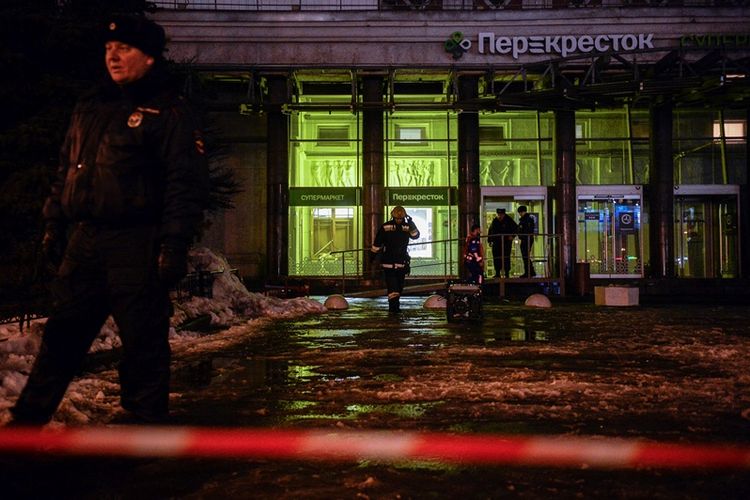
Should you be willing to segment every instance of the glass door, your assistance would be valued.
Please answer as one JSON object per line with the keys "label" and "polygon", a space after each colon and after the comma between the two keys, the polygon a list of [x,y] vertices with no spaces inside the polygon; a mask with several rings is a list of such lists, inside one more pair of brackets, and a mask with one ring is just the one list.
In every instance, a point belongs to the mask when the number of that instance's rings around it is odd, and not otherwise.
{"label": "glass door", "polygon": [[624,189],[617,189],[617,186],[591,186],[586,193],[581,187],[577,196],[578,204],[577,261],[590,263],[590,273],[592,277],[607,277],[638,278],[643,276],[641,225],[641,193],[637,186],[624,186]]}
{"label": "glass door", "polygon": [[[497,208],[505,209],[507,217],[518,223],[519,218],[517,210],[519,206],[526,206],[529,214],[535,221],[536,236],[531,251],[531,258],[537,277],[544,277],[549,275],[549,267],[552,263],[550,250],[552,243],[546,236],[546,187],[491,187],[482,189],[482,235],[486,237],[493,220],[497,215]],[[516,238],[511,247],[510,277],[520,277],[524,272],[523,262],[520,247],[520,240]],[[491,249],[484,239],[487,256],[487,266],[485,273],[489,278],[496,275]]]}
{"label": "glass door", "polygon": [[675,226],[676,265],[679,276],[691,278],[733,278],[738,276],[738,240],[737,195],[692,195],[675,197]]}

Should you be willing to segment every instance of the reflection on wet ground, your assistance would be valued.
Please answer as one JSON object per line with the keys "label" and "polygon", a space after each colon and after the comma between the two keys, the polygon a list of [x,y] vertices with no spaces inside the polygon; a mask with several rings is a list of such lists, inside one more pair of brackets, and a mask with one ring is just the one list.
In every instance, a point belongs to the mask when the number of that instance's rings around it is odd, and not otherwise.
{"label": "reflection on wet ground", "polygon": [[[750,399],[735,393],[729,382],[734,373],[741,377],[745,367],[735,352],[748,346],[748,339],[727,310],[717,317],[709,308],[702,319],[679,308],[632,309],[598,308],[588,304],[565,305],[547,310],[504,304],[486,304],[482,321],[446,322],[444,311],[422,309],[422,298],[407,298],[402,315],[388,315],[385,300],[352,299],[349,309],[314,317],[270,324],[262,337],[223,351],[208,363],[205,359],[184,363],[175,372],[176,390],[183,394],[180,421],[210,425],[289,425],[304,421],[308,425],[330,425],[331,421],[359,427],[410,427],[491,431],[504,428],[532,427],[544,433],[596,433],[671,438],[687,431],[711,439],[746,439],[748,425],[739,413],[750,404]],[[715,397],[722,397],[734,408],[707,411]],[[200,397],[216,402],[204,416],[200,410]],[[220,411],[219,401],[231,408],[241,402],[242,410]],[[710,424],[719,413],[726,421],[719,428]],[[746,376],[738,386],[749,385]],[[395,417],[403,420],[394,426]]]}
{"label": "reflection on wet ground", "polygon": [[[216,351],[175,355],[173,407],[177,424],[191,425],[365,429],[401,429],[426,431],[507,433],[517,435],[550,434],[596,435],[670,441],[750,443],[750,312],[743,306],[661,306],[630,308],[600,308],[587,303],[561,303],[550,309],[531,309],[518,304],[485,304],[481,322],[447,322],[444,311],[422,309],[423,298],[405,298],[402,315],[388,315],[385,299],[354,299],[347,310],[307,318],[264,323],[262,333]],[[109,496],[113,490],[124,499],[135,495],[198,498],[501,498],[749,498],[750,475],[742,472],[611,471],[443,466],[425,463],[294,463],[274,461],[158,461],[128,464],[129,482],[101,463],[98,483],[71,487],[80,499]]]}

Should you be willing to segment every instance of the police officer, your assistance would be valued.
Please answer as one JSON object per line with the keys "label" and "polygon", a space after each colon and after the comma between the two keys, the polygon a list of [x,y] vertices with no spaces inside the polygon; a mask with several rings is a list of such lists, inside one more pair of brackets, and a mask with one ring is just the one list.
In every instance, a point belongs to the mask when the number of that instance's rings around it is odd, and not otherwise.
{"label": "police officer", "polygon": [[531,261],[530,257],[534,241],[534,235],[536,230],[534,218],[529,214],[525,205],[521,205],[516,209],[519,215],[518,230],[518,234],[520,241],[520,248],[522,256],[524,268],[524,273],[520,276],[521,278],[530,277],[534,277],[536,274]]}
{"label": "police officer", "polygon": [[496,211],[496,217],[493,219],[488,232],[488,240],[492,249],[493,263],[495,270],[495,278],[500,277],[502,271],[505,277],[509,278],[512,245],[517,229],[517,225],[510,215],[506,215],[506,209],[499,207]]}
{"label": "police officer", "polygon": [[46,324],[41,346],[28,380],[12,412],[14,424],[41,425],[49,422],[101,327],[111,313],[117,323],[122,344],[122,357],[119,369],[122,407],[129,412],[127,417],[136,422],[163,422],[168,415],[170,366],[169,319],[171,309],[169,290],[187,273],[187,252],[202,219],[207,193],[208,172],[201,133],[189,109],[176,92],[167,75],[162,54],[165,47],[165,30],[145,18],[120,17],[109,20],[101,40],[105,49],[104,59],[109,79],[77,102],[62,149],[57,176],[42,212],[46,225],[42,248],[58,274],[52,286],[53,310]]}
{"label": "police officer", "polygon": [[481,242],[481,230],[479,224],[473,224],[469,234],[467,235],[464,247],[464,266],[468,275],[468,281],[472,283],[482,285],[484,277],[484,248]]}
{"label": "police officer", "polygon": [[389,312],[400,312],[400,298],[404,285],[405,277],[410,271],[410,258],[408,252],[408,244],[410,239],[419,239],[420,231],[402,206],[395,206],[391,212],[391,219],[380,226],[377,233],[371,249],[371,256],[373,260],[378,253],[382,253],[381,264],[384,274],[387,289],[389,308]]}

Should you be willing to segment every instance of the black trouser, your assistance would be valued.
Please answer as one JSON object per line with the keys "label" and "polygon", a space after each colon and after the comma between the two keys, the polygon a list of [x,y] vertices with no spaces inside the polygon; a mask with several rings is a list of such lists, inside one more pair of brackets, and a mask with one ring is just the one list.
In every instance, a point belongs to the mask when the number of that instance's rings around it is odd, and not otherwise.
{"label": "black trouser", "polygon": [[479,262],[473,261],[465,261],[464,265],[468,278],[467,278],[470,283],[478,284],[482,285],[484,276],[482,267]]}
{"label": "black trouser", "polygon": [[389,307],[389,311],[396,312],[400,311],[400,297],[404,287],[406,272],[406,268],[390,268],[384,267],[383,270],[386,284]]}
{"label": "black trouser", "polygon": [[12,412],[17,423],[44,424],[51,419],[72,379],[79,371],[86,354],[108,316],[112,315],[117,323],[122,344],[122,357],[119,369],[122,406],[144,420],[159,420],[167,417],[170,373],[170,349],[168,341],[170,306],[168,290],[158,282],[156,270],[156,228],[142,226],[122,229],[104,229],[80,222],[74,229],[57,277],[52,286],[53,311],[46,324],[41,346],[28,380]]}
{"label": "black trouser", "polygon": [[533,236],[527,235],[519,235],[520,243],[520,249],[522,257],[524,268],[524,277],[532,277],[536,275],[533,265],[530,258],[532,248],[534,243]]}
{"label": "black trouser", "polygon": [[492,245],[493,263],[496,276],[500,276],[502,270],[506,278],[509,277],[511,261],[511,257],[513,238],[503,235],[501,242],[497,242]]}

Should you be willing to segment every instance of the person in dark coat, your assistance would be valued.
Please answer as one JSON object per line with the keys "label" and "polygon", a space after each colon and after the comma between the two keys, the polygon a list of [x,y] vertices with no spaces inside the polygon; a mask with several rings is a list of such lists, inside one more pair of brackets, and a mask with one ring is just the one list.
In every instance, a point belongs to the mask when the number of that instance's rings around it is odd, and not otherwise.
{"label": "person in dark coat", "polygon": [[530,257],[534,241],[534,237],[536,230],[534,218],[528,213],[526,205],[520,205],[517,210],[519,215],[518,230],[518,235],[520,242],[520,247],[524,268],[524,273],[520,276],[521,278],[530,277],[534,277],[536,274]]}
{"label": "person in dark coat", "polygon": [[408,252],[409,240],[419,239],[420,231],[402,206],[395,206],[391,212],[391,219],[380,226],[377,232],[371,250],[371,256],[373,260],[377,255],[381,254],[381,265],[386,283],[389,308],[389,312],[400,312],[400,297],[403,291],[406,276],[410,271],[410,258]]}
{"label": "person in dark coat", "polygon": [[493,263],[495,270],[495,278],[500,277],[502,271],[507,279],[509,277],[512,246],[517,230],[517,223],[508,215],[503,207],[496,210],[496,217],[493,219],[488,232],[488,240],[492,249]]}
{"label": "person in dark coat", "polygon": [[484,255],[484,248],[481,242],[481,230],[479,224],[473,224],[464,244],[464,264],[468,277],[468,282],[481,285],[483,283],[485,262]]}
{"label": "person in dark coat", "polygon": [[50,421],[107,317],[113,315],[122,343],[122,357],[119,367],[122,407],[128,412],[125,418],[135,422],[161,423],[167,420],[170,372],[169,319],[172,309],[168,292],[187,272],[187,251],[201,223],[208,195],[208,170],[201,130],[185,102],[180,98],[167,75],[162,54],[165,47],[165,32],[159,25],[141,17],[115,17],[107,24],[100,42],[104,45],[104,59],[109,79],[77,102],[62,148],[57,176],[42,212],[46,227],[42,247],[56,276],[52,286],[53,310],[45,326],[41,347],[25,386],[12,411],[14,425],[42,425]]}

